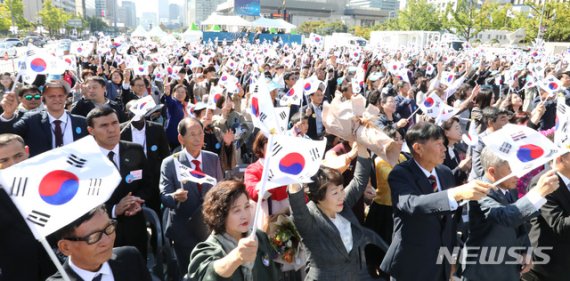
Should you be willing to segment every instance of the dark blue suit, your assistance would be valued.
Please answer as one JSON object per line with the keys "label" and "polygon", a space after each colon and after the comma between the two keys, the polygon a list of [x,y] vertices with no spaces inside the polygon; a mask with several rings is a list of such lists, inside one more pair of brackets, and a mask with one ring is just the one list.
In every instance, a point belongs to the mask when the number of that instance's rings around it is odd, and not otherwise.
{"label": "dark blue suit", "polygon": [[[30,157],[34,156],[53,149],[52,138],[52,129],[47,112],[45,111],[40,112],[26,113],[20,118],[15,118],[11,121],[5,122],[0,121],[0,133],[14,133],[20,135],[24,140],[25,144],[29,146]],[[87,135],[87,126],[85,118],[77,115],[73,115],[68,113],[71,120],[71,127],[73,134],[73,141],[77,140]]]}
{"label": "dark blue suit", "polygon": [[[203,199],[206,194],[212,187],[210,184],[203,184],[200,194],[197,184],[193,182],[187,182],[182,185],[177,179],[174,163],[174,156],[182,164],[188,167],[191,167],[190,161],[187,157],[184,151],[173,154],[162,161],[160,182],[161,198],[163,205],[168,208],[168,220],[165,226],[166,236],[172,239],[179,263],[180,270],[185,273],[188,267],[190,254],[196,244],[205,240],[209,234],[207,227],[203,221],[202,212],[202,207]],[[219,183],[223,178],[220,161],[217,155],[208,151],[201,151],[202,161],[201,165],[204,173],[217,179]],[[170,194],[182,187],[188,191],[188,198],[185,202],[177,203]]]}
{"label": "dark blue suit", "polygon": [[394,229],[393,240],[380,267],[382,271],[388,273],[396,280],[415,281],[419,280],[428,281],[434,280],[443,281],[449,280],[450,272],[450,265],[444,260],[443,264],[436,264],[440,247],[447,247],[450,253],[456,241],[455,237],[456,223],[451,215],[460,212],[461,208],[451,212],[447,191],[445,190],[455,185],[453,174],[447,167],[440,165],[435,168],[438,176],[442,191],[433,193],[431,183],[414,160],[411,159],[394,167],[387,179],[391,187],[394,215]]}

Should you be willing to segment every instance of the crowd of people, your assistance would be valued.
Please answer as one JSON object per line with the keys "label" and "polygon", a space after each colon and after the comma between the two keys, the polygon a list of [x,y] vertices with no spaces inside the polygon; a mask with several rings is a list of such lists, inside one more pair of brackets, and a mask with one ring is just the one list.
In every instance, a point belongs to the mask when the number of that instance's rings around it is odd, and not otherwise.
{"label": "crowd of people", "polygon": [[[316,41],[297,46],[272,43],[223,42],[158,44],[127,37],[99,37],[86,53],[63,49],[64,56],[73,56],[77,62],[61,73],[38,74],[30,78],[15,72],[0,75],[1,110],[0,121],[0,170],[91,134],[102,152],[116,167],[122,178],[109,200],[50,236],[53,248],[64,257],[63,268],[72,280],[154,280],[146,262],[157,246],[151,236],[164,235],[176,254],[176,274],[169,273],[168,280],[468,280],[567,280],[570,219],[570,154],[565,154],[519,178],[514,176],[508,161],[500,158],[481,139],[509,123],[529,127],[553,139],[557,122],[557,103],[570,104],[570,74],[567,54],[547,55],[539,43],[528,52],[512,49],[487,51],[482,47],[456,51],[434,44],[427,49],[407,48],[403,50],[340,47],[325,51]],[[321,166],[309,183],[301,182],[261,192],[265,157],[269,157],[268,136],[254,125],[252,94],[258,83],[265,83],[274,107],[287,115],[284,134],[311,140],[326,140],[326,152]],[[0,280],[64,280],[29,229],[7,193],[0,189],[0,222],[7,227],[0,231]],[[384,136],[383,143],[367,143],[358,138],[346,139],[327,130],[326,109],[332,102],[349,103],[360,95],[374,111],[372,118],[356,121]],[[217,184],[179,180],[177,162],[216,180]],[[160,218],[164,233],[149,234],[142,208],[149,208]],[[142,118],[136,118],[131,108],[148,95],[158,104]],[[455,112],[448,117],[428,112],[436,97]],[[256,203],[261,204],[262,222],[252,226]],[[543,80],[554,76],[560,87],[543,87]],[[473,132],[480,136],[474,145],[463,140]],[[303,93],[297,102],[289,99],[299,88]],[[287,229],[279,228],[288,223],[294,227]]]}

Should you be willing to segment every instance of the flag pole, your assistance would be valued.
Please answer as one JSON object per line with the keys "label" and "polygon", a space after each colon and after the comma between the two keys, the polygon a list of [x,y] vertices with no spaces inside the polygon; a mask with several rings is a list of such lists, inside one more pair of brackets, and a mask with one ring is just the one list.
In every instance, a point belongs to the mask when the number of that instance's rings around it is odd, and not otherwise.
{"label": "flag pole", "polygon": [[[515,175],[516,174],[512,173],[495,182],[491,185],[495,188],[493,189],[496,189],[498,185],[511,178],[515,176]],[[467,200],[460,203],[459,206],[463,206],[467,204],[470,200]],[[472,200],[475,201],[477,200]]]}
{"label": "flag pole", "polygon": [[45,238],[46,237],[42,237],[39,241],[45,249],[45,250],[56,267],[65,281],[70,281],[70,277],[69,276],[62,266],[55,254],[53,250],[48,243]]}
{"label": "flag pole", "polygon": [[258,221],[260,217],[262,200],[266,191],[266,186],[269,169],[270,158],[270,154],[273,149],[273,136],[271,133],[268,137],[267,149],[264,156],[265,157],[263,165],[263,170],[260,182],[261,182],[261,186],[258,192],[258,198],[254,215],[253,226],[252,230],[251,237],[256,237],[255,235]]}

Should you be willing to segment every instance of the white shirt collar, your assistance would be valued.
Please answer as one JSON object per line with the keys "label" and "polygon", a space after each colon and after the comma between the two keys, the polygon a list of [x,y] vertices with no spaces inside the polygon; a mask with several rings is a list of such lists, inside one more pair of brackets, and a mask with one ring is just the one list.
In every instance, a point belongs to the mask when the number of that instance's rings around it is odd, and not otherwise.
{"label": "white shirt collar", "polygon": [[146,128],[146,122],[145,122],[141,130],[137,129],[133,124],[129,125],[131,126],[131,130],[134,131],[141,132],[141,133],[145,132]]}
{"label": "white shirt collar", "polygon": [[432,175],[436,177],[437,180],[437,176],[435,168],[431,171],[431,172],[422,167],[416,160],[414,160],[415,162],[424,174],[427,178],[428,177]]}
{"label": "white shirt collar", "polygon": [[56,118],[49,113],[49,111],[46,111],[48,115],[48,119],[50,124],[54,123],[53,122],[53,121],[58,120],[62,121],[63,125],[64,124],[68,121],[68,116],[66,111],[58,118]]}
{"label": "white shirt collar", "polygon": [[191,164],[193,164],[192,161],[194,160],[198,160],[203,167],[202,158],[202,153],[200,152],[197,158],[194,158],[184,147],[183,150],[188,160]]}
{"label": "white shirt collar", "polygon": [[562,174],[558,172],[557,171],[557,175],[561,178],[568,189],[570,189],[569,185],[570,183],[570,179],[565,176]]}
{"label": "white shirt collar", "polygon": [[99,147],[102,153],[106,156],[107,156],[110,151],[113,151],[116,157],[117,156],[119,155],[119,144],[117,144],[112,150],[108,150],[102,147]]}
{"label": "white shirt collar", "polygon": [[71,257],[68,259],[68,263],[74,272],[80,277],[84,280],[91,280],[100,273],[102,273],[104,277],[106,275],[113,276],[113,274],[108,262],[103,263],[101,267],[97,272],[93,272],[82,269],[78,267],[72,262],[72,258]]}

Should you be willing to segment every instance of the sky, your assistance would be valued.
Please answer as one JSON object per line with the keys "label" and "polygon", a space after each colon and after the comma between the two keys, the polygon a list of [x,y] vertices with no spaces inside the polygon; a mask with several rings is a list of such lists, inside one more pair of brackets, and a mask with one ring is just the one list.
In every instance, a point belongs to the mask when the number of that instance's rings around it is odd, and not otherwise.
{"label": "sky", "polygon": [[[135,3],[136,7],[137,17],[141,17],[143,12],[153,12],[158,14],[158,0],[145,0],[143,1],[129,0]],[[169,0],[169,4],[171,3],[175,3],[182,6],[183,0]],[[118,1],[122,3],[122,0]]]}

